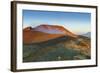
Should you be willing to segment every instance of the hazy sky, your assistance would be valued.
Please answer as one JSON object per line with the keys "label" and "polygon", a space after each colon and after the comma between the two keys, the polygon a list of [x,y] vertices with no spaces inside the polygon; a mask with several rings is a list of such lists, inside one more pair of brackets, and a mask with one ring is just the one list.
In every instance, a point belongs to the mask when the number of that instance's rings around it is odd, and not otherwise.
{"label": "hazy sky", "polygon": [[57,25],[59,25],[63,26],[73,32],[73,33],[80,34],[86,33],[91,31],[91,14],[89,13],[84,13],[80,12],[82,13],[76,12],[63,12],[49,11],[39,11],[27,10],[23,10],[23,28],[29,26],[35,27],[41,24]]}

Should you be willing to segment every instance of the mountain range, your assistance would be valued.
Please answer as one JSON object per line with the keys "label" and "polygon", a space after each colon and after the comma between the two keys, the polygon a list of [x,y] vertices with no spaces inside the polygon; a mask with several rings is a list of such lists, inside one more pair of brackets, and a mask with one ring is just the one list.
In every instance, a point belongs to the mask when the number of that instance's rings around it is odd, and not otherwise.
{"label": "mountain range", "polygon": [[82,35],[90,38],[91,36],[91,32],[87,32],[88,33],[84,34]]}
{"label": "mountain range", "polygon": [[62,27],[64,26],[54,25],[42,24],[38,26],[33,28],[31,27],[27,27],[23,29],[23,62],[29,62],[46,61],[51,61],[68,60],[77,60],[90,59],[91,57],[91,38],[88,37],[83,35],[77,35],[72,32],[66,28]]}

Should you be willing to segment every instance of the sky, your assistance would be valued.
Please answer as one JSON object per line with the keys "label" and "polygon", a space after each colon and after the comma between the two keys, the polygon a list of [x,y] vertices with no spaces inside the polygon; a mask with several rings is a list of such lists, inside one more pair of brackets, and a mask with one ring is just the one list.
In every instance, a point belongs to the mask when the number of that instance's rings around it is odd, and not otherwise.
{"label": "sky", "polygon": [[42,24],[57,25],[63,26],[72,32],[78,34],[83,34],[91,31],[91,13],[84,13],[80,12],[82,13],[78,12],[65,12],[51,11],[43,11],[29,10],[23,10],[23,28],[30,26],[34,27],[33,28]]}

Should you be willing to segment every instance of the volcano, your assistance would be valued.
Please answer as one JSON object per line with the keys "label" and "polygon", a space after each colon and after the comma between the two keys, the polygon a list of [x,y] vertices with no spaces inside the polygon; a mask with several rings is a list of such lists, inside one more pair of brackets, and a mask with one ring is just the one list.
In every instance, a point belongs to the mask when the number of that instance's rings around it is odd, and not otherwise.
{"label": "volcano", "polygon": [[60,38],[58,37],[63,37],[74,38],[74,39],[78,37],[79,36],[71,32],[67,29],[62,26],[57,25],[53,25],[43,24],[41,25],[40,25],[34,28],[30,27],[27,27],[23,29],[23,42],[26,44],[34,43],[38,43],[50,40]]}
{"label": "volcano", "polygon": [[23,62],[33,62],[50,61],[56,61],[73,60],[78,60],[91,59],[91,38],[86,37],[81,35],[77,35],[73,33],[69,30],[67,29],[69,28],[64,28],[63,26],[55,25],[42,24],[38,26],[33,28],[34,27],[27,27],[23,29]]}

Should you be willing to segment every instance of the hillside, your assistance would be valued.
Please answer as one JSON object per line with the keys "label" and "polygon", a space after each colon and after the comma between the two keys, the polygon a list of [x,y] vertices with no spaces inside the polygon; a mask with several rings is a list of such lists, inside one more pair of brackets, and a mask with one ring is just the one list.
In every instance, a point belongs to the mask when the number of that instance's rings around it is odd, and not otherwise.
{"label": "hillside", "polygon": [[66,36],[62,37],[61,37],[47,41],[41,43],[27,44],[22,45],[24,46],[23,53],[24,51],[23,56],[24,56],[23,58],[23,62],[30,62],[45,61],[54,61],[69,60],[80,60],[89,59],[91,58],[91,54],[90,49],[91,51],[90,47],[91,49],[90,45],[91,47],[90,43],[90,39],[86,37],[82,36],[78,36],[80,37],[77,39],[66,38]]}

